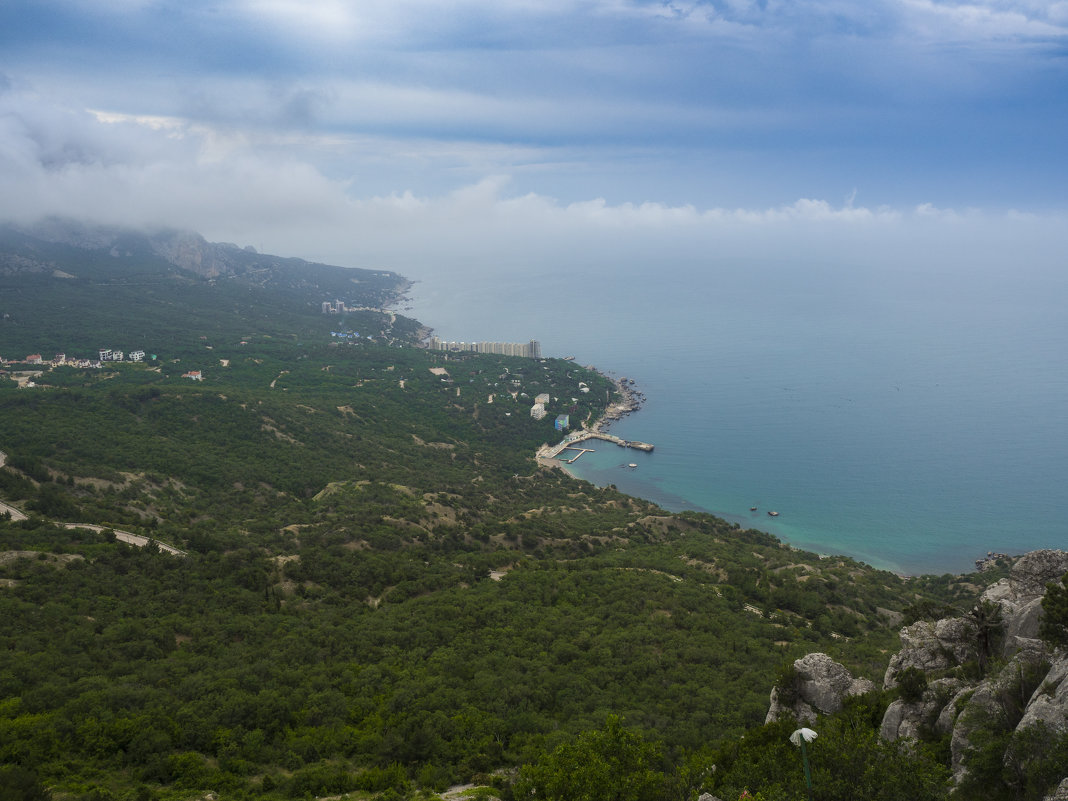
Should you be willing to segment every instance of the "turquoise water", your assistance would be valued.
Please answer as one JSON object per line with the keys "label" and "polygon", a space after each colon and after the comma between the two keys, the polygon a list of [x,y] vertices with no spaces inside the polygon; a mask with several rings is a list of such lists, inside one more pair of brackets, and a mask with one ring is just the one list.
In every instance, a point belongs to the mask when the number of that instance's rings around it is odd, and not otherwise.
{"label": "turquoise water", "polygon": [[[449,339],[541,340],[545,355],[571,355],[612,375],[633,377],[648,399],[642,411],[613,425],[614,434],[655,444],[650,455],[603,444],[568,468],[582,478],[656,501],[670,510],[701,509],[775,534],[791,544],[820,552],[844,553],[879,567],[907,573],[964,571],[989,550],[1017,553],[1040,547],[1068,547],[1068,396],[1066,290],[1060,277],[1019,270],[984,275],[909,273],[819,266],[700,264],[661,269],[654,275],[599,272],[499,275],[493,283],[424,278],[414,289],[411,313]],[[567,285],[567,296],[532,300],[531,279],[541,286]]]}

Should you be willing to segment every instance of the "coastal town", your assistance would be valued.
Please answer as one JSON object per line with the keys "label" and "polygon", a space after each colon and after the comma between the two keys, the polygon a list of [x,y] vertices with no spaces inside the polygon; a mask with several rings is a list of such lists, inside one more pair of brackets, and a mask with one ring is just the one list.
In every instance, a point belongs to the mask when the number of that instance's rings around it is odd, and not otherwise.
{"label": "coastal town", "polygon": [[[65,353],[56,353],[50,360],[37,353],[30,354],[21,359],[6,359],[0,355],[0,376],[15,381],[20,388],[35,388],[39,377],[52,369],[66,367],[80,369],[102,369],[106,366],[121,363],[131,364],[158,361],[156,354],[148,354],[143,350],[125,351],[105,348],[98,351],[97,358],[71,356]],[[199,381],[205,379],[201,370],[192,370],[182,374],[183,378]]]}
{"label": "coastal town", "polygon": [[[143,350],[132,351],[128,354],[121,350],[101,349],[96,359],[69,356],[64,353],[56,353],[51,360],[46,360],[40,353],[27,355],[23,360],[7,360],[0,356],[0,365],[5,365],[21,363],[33,366],[43,366],[54,367],[67,366],[85,369],[99,369],[107,362],[143,362],[146,355]],[[150,358],[155,359],[154,355]]]}
{"label": "coastal town", "polygon": [[[608,425],[640,409],[645,396],[635,388],[633,379],[624,378],[618,379],[617,386],[621,396],[620,400],[608,406],[603,416],[592,425],[567,435],[558,443],[554,445],[544,444],[535,455],[541,463],[553,463],[549,460],[563,460],[570,464],[578,460],[584,453],[593,452],[592,448],[580,447],[581,443],[594,439],[611,442],[621,447],[650,452],[654,450],[654,446],[648,443],[623,439],[605,431]],[[538,419],[539,404],[535,403],[530,414]],[[557,418],[556,430],[566,430],[567,420],[561,428],[560,419],[563,415]],[[540,411],[542,417],[546,413],[542,405]],[[575,453],[563,456],[567,450]],[[585,385],[580,385],[581,392]]]}
{"label": "coastal town", "polygon": [[74,356],[69,356],[65,353],[56,353],[52,358],[47,360],[39,353],[30,354],[20,360],[10,360],[0,356],[0,377],[6,376],[17,383],[20,388],[33,388],[37,386],[36,379],[46,372],[59,367],[69,367],[81,369],[102,369],[105,363],[124,362],[143,362],[146,354],[143,350],[135,350],[128,354],[121,350],[101,349],[96,359]]}

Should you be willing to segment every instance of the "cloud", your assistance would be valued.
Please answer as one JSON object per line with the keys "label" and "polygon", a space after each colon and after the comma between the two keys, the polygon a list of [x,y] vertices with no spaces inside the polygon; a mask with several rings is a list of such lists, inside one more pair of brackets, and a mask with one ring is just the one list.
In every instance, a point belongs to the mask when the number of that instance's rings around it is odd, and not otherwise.
{"label": "cloud", "polygon": [[[988,202],[1014,184],[1040,184],[1047,197],[1059,196],[1063,177],[1036,163],[1059,158],[1068,118],[1063,109],[1064,64],[1052,56],[1068,18],[1060,6],[1031,0],[973,0],[968,4],[921,0],[813,0],[803,3],[679,0],[503,1],[366,0],[362,2],[274,0],[159,0],[113,5],[103,0],[17,0],[0,8],[0,38],[7,70],[79,115],[86,107],[136,125],[176,119],[171,136],[197,136],[201,159],[236,152],[306,164],[330,180],[360,185],[362,196],[408,190],[436,196],[489,174],[511,174],[529,190],[575,202],[602,196],[613,202],[658,200],[669,205],[775,207],[805,197],[838,197],[856,185],[880,202]],[[954,193],[963,184],[984,192],[974,200]],[[1032,199],[1022,190],[1005,199],[1016,206]]]}
{"label": "cloud", "polygon": [[[770,208],[699,208],[692,204],[609,202],[602,197],[565,203],[536,192],[512,192],[513,179],[497,173],[438,196],[419,196],[402,188],[384,195],[361,195],[359,183],[330,178],[300,155],[337,144],[353,146],[353,140],[252,133],[197,124],[179,118],[98,111],[78,112],[57,107],[32,94],[10,90],[0,96],[1,211],[8,217],[55,213],[95,217],[107,222],[166,223],[218,229],[220,220],[243,230],[286,228],[295,231],[311,223],[316,230],[365,217],[389,229],[438,229],[462,220],[465,229],[487,228],[661,232],[732,227],[819,226],[887,226],[909,219],[959,219],[961,213],[921,203],[912,212],[856,205],[851,195],[839,207],[819,198],[803,198]],[[408,156],[415,160],[470,162],[481,155],[487,167],[546,155],[537,150],[457,143],[413,146],[409,142],[380,139],[363,143],[373,154],[394,161]]]}
{"label": "cloud", "polygon": [[[431,273],[460,276],[487,275],[497,270],[588,271],[603,277],[656,265],[667,275],[674,265],[721,259],[877,265],[890,269],[1009,269],[1019,261],[1059,264],[1068,247],[1068,214],[1063,210],[986,211],[922,201],[894,207],[857,202],[864,194],[844,194],[839,204],[810,193],[771,204],[706,204],[658,199],[633,182],[626,185],[630,196],[645,194],[646,200],[613,199],[593,191],[566,199],[535,189],[542,164],[557,172],[590,169],[575,146],[553,148],[467,140],[358,135],[320,130],[305,132],[261,126],[216,125],[179,116],[68,108],[11,82],[0,94],[0,217],[28,222],[42,215],[59,215],[117,225],[174,226],[198,230],[210,239],[250,244],[263,251],[355,266],[389,267],[415,278]],[[414,184],[423,172],[445,176],[438,191],[421,190]],[[360,174],[378,168],[387,189],[371,190]],[[575,159],[562,171],[560,161]]]}
{"label": "cloud", "polygon": [[1068,10],[1065,3],[1056,3],[1003,0],[981,0],[977,2],[947,2],[943,0],[899,0],[908,29],[926,39],[949,42],[958,41],[991,41],[995,42],[1061,40],[1068,36]]}

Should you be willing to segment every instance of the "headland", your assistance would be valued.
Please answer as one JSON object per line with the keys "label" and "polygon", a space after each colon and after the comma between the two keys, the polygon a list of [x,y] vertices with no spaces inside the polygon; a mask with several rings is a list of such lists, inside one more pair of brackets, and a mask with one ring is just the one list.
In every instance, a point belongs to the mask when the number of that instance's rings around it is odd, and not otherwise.
{"label": "headland", "polygon": [[[592,449],[579,447],[580,443],[593,439],[611,442],[621,447],[651,452],[655,445],[643,442],[623,439],[609,433],[605,430],[612,422],[639,410],[646,396],[635,388],[633,380],[624,377],[615,382],[621,398],[608,406],[603,415],[591,424],[567,435],[558,443],[554,445],[544,444],[536,454],[539,463],[559,466],[558,459],[570,464]],[[561,456],[565,451],[575,451],[568,459]]]}

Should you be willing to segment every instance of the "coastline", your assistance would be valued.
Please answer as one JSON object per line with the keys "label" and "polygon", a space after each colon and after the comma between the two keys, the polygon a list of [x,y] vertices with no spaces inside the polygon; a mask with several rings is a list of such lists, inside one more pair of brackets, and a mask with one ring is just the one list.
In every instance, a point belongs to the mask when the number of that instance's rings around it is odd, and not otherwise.
{"label": "coastline", "polygon": [[[620,399],[609,404],[602,415],[588,425],[583,421],[580,428],[567,434],[555,445],[544,443],[537,449],[535,457],[539,464],[564,467],[559,458],[562,452],[569,449],[580,450],[577,455],[565,462],[569,464],[575,461],[588,450],[575,447],[580,443],[590,439],[596,439],[608,441],[625,448],[632,448],[647,452],[654,450],[654,446],[648,443],[623,439],[608,433],[606,429],[611,423],[639,410],[645,398],[644,394],[635,388],[633,380],[624,377],[615,382]],[[608,376],[592,367],[587,367],[606,378]]]}
{"label": "coastline", "polygon": [[609,404],[605,411],[587,430],[598,432],[605,432],[612,423],[640,410],[646,399],[646,395],[637,389],[633,380],[625,377],[616,380],[595,368],[589,368],[614,381],[617,390],[622,396],[621,400]]}
{"label": "coastline", "polygon": [[[632,380],[626,377],[616,378],[592,366],[587,367],[612,381],[621,397],[607,406],[604,413],[589,425],[583,424],[580,429],[566,436],[555,446],[547,443],[537,450],[535,457],[538,464],[548,469],[560,469],[575,480],[585,480],[571,470],[571,462],[577,459],[567,460],[555,455],[549,455],[564,446],[582,441],[585,435],[600,435],[596,438],[610,438],[619,445],[630,445],[629,441],[606,434],[612,424],[640,410],[647,396],[638,389]],[[878,567],[865,558],[840,551],[815,550],[820,559],[843,557],[857,560],[877,570],[886,570],[905,580],[930,573],[930,571],[907,571],[897,565]],[[785,546],[798,551],[813,550],[790,541],[787,537],[735,515],[705,509],[704,513],[770,534],[775,537]],[[975,559],[975,570],[980,573],[999,558],[1014,558],[1002,553],[989,552],[986,558]],[[657,499],[623,489],[622,491],[661,504]],[[643,450],[652,450],[653,446],[642,443],[633,443]],[[665,510],[674,513],[670,506],[664,506]],[[967,571],[962,571],[956,575],[964,575]]]}
{"label": "coastline", "polygon": [[[601,487],[613,483],[631,495],[661,501],[665,508],[705,511],[774,533],[792,544],[816,552],[857,554],[863,561],[909,575],[969,573],[987,551],[1014,553],[1065,545],[1065,495],[1055,482],[1066,473],[1068,419],[1062,413],[1065,375],[1048,369],[1058,353],[1047,326],[1034,316],[1005,311],[1014,331],[989,358],[979,356],[973,341],[986,335],[978,311],[1002,308],[987,291],[977,291],[975,308],[944,309],[908,291],[908,281],[884,304],[841,304],[840,285],[829,284],[812,309],[764,304],[759,282],[739,276],[739,295],[717,294],[711,272],[685,272],[690,290],[681,294],[656,282],[629,287],[615,282],[581,312],[546,316],[542,310],[512,303],[530,291],[528,274],[503,274],[500,283],[471,281],[468,292],[454,294],[448,281],[431,278],[414,289],[419,316],[442,332],[469,325],[486,331],[524,329],[544,331],[543,348],[547,354],[576,354],[578,365],[593,365],[611,377],[611,385],[599,379],[601,404],[586,426],[656,443],[659,454],[651,460],[603,446],[562,468]],[[649,397],[639,413],[614,422],[605,417],[604,386],[614,389],[620,375],[633,376]],[[692,336],[709,321],[726,341],[719,347],[694,349]],[[777,520],[747,513],[752,504],[782,512]],[[549,429],[526,452],[531,458],[542,441],[557,442],[562,434]],[[901,337],[860,337],[869,323]],[[936,331],[948,336],[944,349],[924,350]],[[916,312],[916,326],[901,326],[901,308]],[[1022,396],[1013,388],[1021,380],[1034,390]],[[617,468],[630,460],[640,464],[635,472]],[[655,318],[658,334],[652,338],[646,329]]]}

